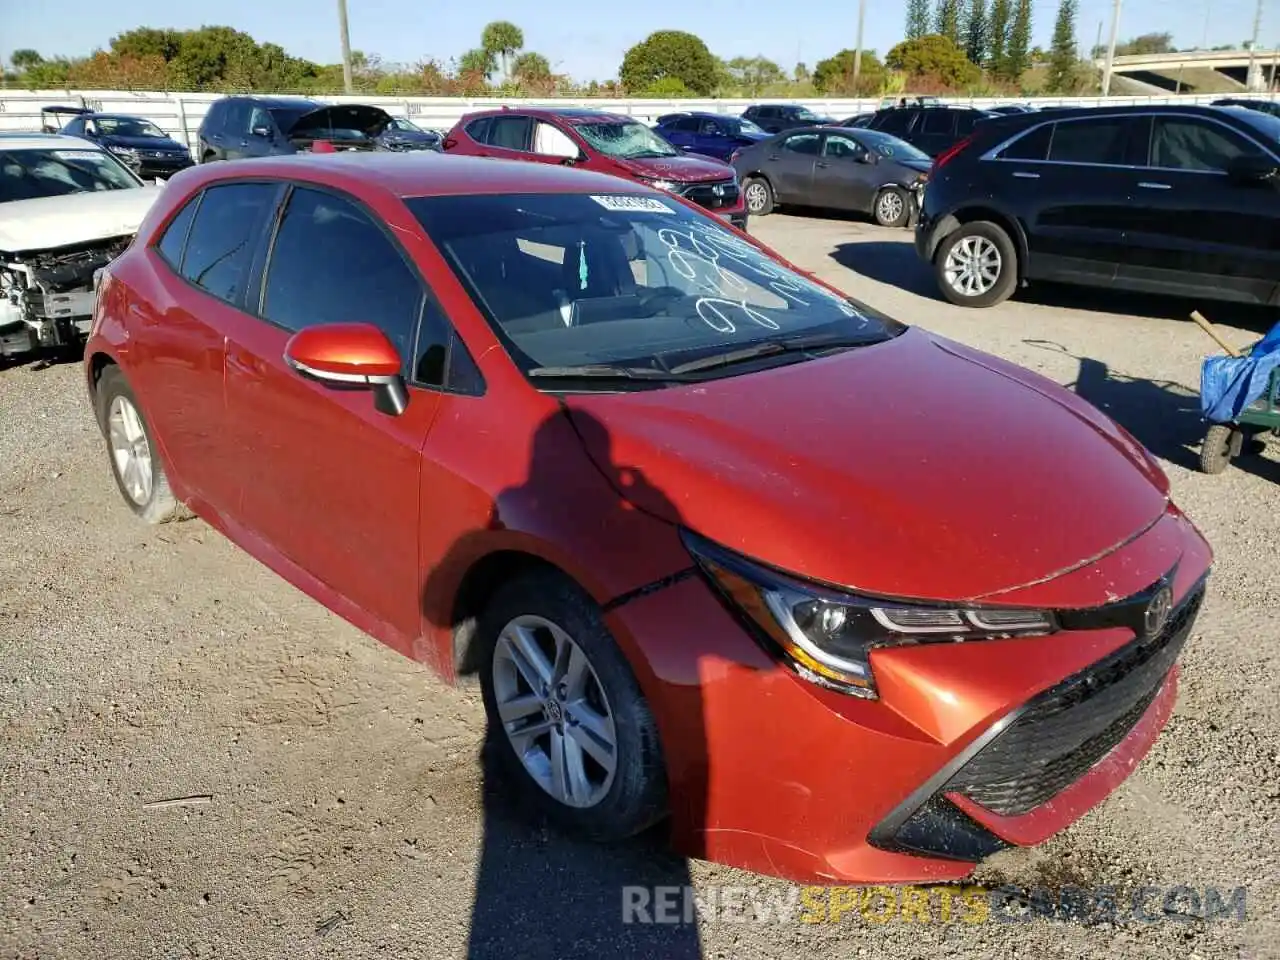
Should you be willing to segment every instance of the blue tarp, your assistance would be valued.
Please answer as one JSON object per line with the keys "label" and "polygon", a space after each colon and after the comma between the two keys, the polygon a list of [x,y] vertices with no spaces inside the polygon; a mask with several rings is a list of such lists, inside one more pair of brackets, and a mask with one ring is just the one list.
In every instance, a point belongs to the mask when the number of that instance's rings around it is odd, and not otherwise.
{"label": "blue tarp", "polygon": [[1227,423],[1235,420],[1243,410],[1264,395],[1267,391],[1272,371],[1280,365],[1280,322],[1264,338],[1253,346],[1248,354],[1242,357],[1214,356],[1204,359],[1201,370],[1200,403],[1203,418],[1212,423]]}

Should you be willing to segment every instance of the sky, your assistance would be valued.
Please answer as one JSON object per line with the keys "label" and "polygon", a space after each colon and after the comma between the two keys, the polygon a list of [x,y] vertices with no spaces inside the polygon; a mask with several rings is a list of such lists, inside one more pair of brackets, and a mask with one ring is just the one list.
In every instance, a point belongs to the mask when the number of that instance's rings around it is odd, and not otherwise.
{"label": "sky", "polygon": [[[439,0],[347,0],[351,47],[390,62],[412,63],[430,57],[444,62],[477,45],[483,25],[493,20],[508,19],[524,30],[525,48],[545,54],[555,71],[582,80],[615,78],[625,50],[659,28],[687,30],[703,38],[720,57],[764,55],[790,70],[798,61],[810,65],[856,42],[858,7],[855,0],[788,0],[779,6],[758,0],[539,0],[473,0],[467,3],[446,3]],[[112,36],[138,26],[185,28],[223,24],[248,33],[259,42],[276,42],[291,54],[327,64],[341,60],[336,0],[225,0],[191,4],[185,12],[165,11],[152,0],[54,0],[40,4],[19,0],[0,0],[0,55],[6,62],[12,50],[32,46],[44,55],[82,56],[107,45]],[[1200,0],[1191,4],[1162,0],[1124,0],[1119,39],[1150,32],[1172,32],[1176,46],[1237,44],[1251,36],[1256,0]],[[867,0],[863,47],[884,54],[904,33],[905,0]],[[1078,38],[1085,52],[1097,41],[1099,23],[1106,43],[1113,0],[1079,0]],[[1048,47],[1057,8],[1057,0],[1036,0],[1032,43]],[[1280,0],[1264,0],[1259,49],[1280,46]]]}

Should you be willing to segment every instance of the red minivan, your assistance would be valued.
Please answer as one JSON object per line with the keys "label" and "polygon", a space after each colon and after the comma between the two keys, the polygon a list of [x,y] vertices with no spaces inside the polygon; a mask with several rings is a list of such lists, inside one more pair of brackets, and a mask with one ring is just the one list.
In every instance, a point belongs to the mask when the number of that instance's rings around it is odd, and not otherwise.
{"label": "red minivan", "polygon": [[747,212],[733,167],[717,159],[683,153],[646,125],[632,117],[583,108],[513,110],[504,108],[464,115],[447,135],[443,144],[444,151],[459,154],[562,164],[610,174],[680,195],[722,217],[739,229],[746,230]]}

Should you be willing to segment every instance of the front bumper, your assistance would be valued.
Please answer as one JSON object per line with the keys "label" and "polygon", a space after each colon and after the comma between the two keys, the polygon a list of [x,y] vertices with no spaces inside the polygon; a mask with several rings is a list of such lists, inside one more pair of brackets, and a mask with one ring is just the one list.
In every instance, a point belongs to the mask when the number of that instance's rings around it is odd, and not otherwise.
{"label": "front bumper", "polygon": [[[1075,630],[1046,637],[896,648],[872,654],[882,699],[871,702],[820,689],[781,667],[755,643],[699,576],[688,576],[675,585],[625,604],[609,614],[610,628],[645,658],[637,671],[660,728],[671,790],[673,841],[685,854],[806,883],[913,883],[964,879],[980,859],[1008,845],[1036,845],[1069,825],[1112,792],[1150,747],[1169,716],[1176,693],[1176,659],[1195,614],[1144,655],[1133,631],[1122,626]],[[1001,599],[1006,603],[1090,608],[1112,583],[1121,597],[1136,595],[1175,566],[1174,598],[1192,603],[1212,557],[1208,545],[1186,518],[1173,509],[1146,534],[1090,567]]]}

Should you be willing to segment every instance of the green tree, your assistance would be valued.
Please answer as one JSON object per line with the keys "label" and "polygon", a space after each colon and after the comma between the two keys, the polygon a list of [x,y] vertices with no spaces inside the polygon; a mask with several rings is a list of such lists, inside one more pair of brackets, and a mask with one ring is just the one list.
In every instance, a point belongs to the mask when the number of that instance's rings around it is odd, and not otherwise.
{"label": "green tree", "polygon": [[906,15],[906,39],[918,39],[931,33],[931,23],[932,19],[929,0],[908,0]]}
{"label": "green tree", "polygon": [[10,62],[14,69],[20,72],[26,71],[43,63],[44,59],[38,51],[28,48],[24,48],[13,51],[10,57]]}
{"label": "green tree", "polygon": [[160,29],[141,27],[112,37],[109,43],[110,52],[120,57],[137,57],[160,56],[167,62],[173,61],[181,52],[185,33],[171,29]]}
{"label": "green tree", "polygon": [[691,97],[694,93],[679,77],[668,75],[660,77],[639,93],[641,96],[658,99],[679,99]]}
{"label": "green tree", "polygon": [[758,55],[753,57],[736,57],[726,63],[725,68],[733,83],[750,96],[757,96],[768,86],[784,82],[787,77],[778,64],[762,56]]}
{"label": "green tree", "polygon": [[1049,67],[1046,88],[1050,93],[1065,93],[1075,91],[1078,75],[1077,45],[1076,34],[1077,0],[1060,0],[1057,16],[1051,42]]}
{"label": "green tree", "polygon": [[482,48],[474,48],[467,51],[459,58],[457,71],[460,76],[475,76],[486,78],[496,70],[496,59],[493,54]]}
{"label": "green tree", "polygon": [[1032,0],[1015,0],[1014,15],[1005,54],[1005,79],[1015,82],[1019,81],[1030,64],[1030,41],[1032,29]]}
{"label": "green tree", "polygon": [[482,31],[481,48],[500,62],[503,79],[510,79],[511,58],[524,46],[524,36],[519,27],[507,21],[495,21],[486,25]]}
{"label": "green tree", "polygon": [[817,63],[812,79],[815,90],[819,93],[857,95],[879,90],[883,81],[884,67],[873,51],[862,50],[861,67],[857,90],[853,84],[853,72],[855,51],[845,48],[833,56]]}
{"label": "green tree", "polygon": [[512,78],[524,86],[544,84],[552,79],[552,72],[550,63],[546,57],[536,52],[528,51],[517,55],[512,64]]}
{"label": "green tree", "polygon": [[885,59],[886,67],[902,71],[912,77],[931,77],[951,88],[962,88],[970,86],[981,79],[981,70],[967,59],[962,50],[948,38],[938,35],[929,35],[918,39],[903,41],[890,50]]}
{"label": "green tree", "polygon": [[938,0],[936,12],[936,28],[934,32],[949,39],[957,46],[961,46],[961,0]]}
{"label": "green tree", "polygon": [[1012,7],[1011,0],[993,0],[989,19],[987,56],[986,65],[995,76],[1005,76],[1007,67],[1006,59],[1012,24]]}
{"label": "green tree", "polygon": [[1115,52],[1117,56],[1136,55],[1149,55],[1176,52],[1176,48],[1172,45],[1172,34],[1167,32],[1161,33],[1149,33],[1138,36],[1117,45]]}
{"label": "green tree", "polygon": [[976,65],[981,66],[987,62],[989,41],[989,22],[987,13],[986,0],[971,0],[968,10],[964,40],[964,47],[967,58]]}
{"label": "green tree", "polygon": [[618,76],[627,91],[649,90],[655,82],[665,77],[679,79],[684,86],[699,96],[708,96],[714,88],[717,77],[717,63],[704,42],[693,34],[675,30],[662,30],[653,33],[626,51]]}

